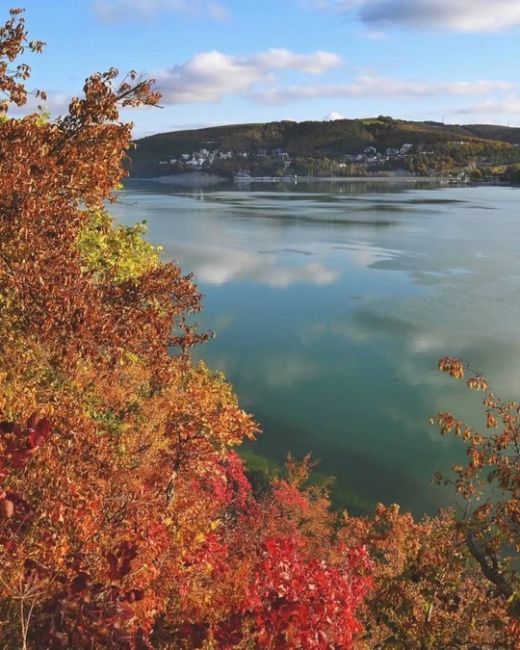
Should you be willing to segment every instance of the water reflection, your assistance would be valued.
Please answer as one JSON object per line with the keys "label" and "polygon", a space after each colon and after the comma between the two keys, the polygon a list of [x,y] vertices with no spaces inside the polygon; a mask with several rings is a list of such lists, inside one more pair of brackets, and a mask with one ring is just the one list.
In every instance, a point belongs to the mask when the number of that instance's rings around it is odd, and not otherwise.
{"label": "water reflection", "polygon": [[166,255],[179,261],[185,271],[193,271],[205,295],[201,326],[217,330],[218,337],[199,352],[212,367],[224,370],[235,386],[244,406],[254,412],[265,430],[253,449],[280,462],[289,450],[301,455],[312,449],[323,473],[336,475],[336,499],[359,512],[379,501],[398,501],[418,514],[449,502],[451,496],[428,483],[434,469],[446,470],[463,452],[454,440],[441,438],[427,420],[439,410],[453,410],[480,425],[479,399],[436,371],[437,358],[450,353],[473,361],[507,398],[520,392],[520,341],[516,333],[520,315],[520,280],[518,192],[509,188],[425,189],[348,185],[241,192],[231,190],[175,192],[131,185],[122,194],[123,203],[115,206],[117,217],[128,223],[147,217],[151,239],[165,247]]}
{"label": "water reflection", "polygon": [[296,255],[302,255],[299,251],[285,249],[280,251],[253,251],[214,245],[210,246],[179,245],[176,250],[177,257],[182,258],[184,267],[193,271],[199,282],[216,285],[241,280],[253,280],[271,287],[285,288],[297,283],[308,283],[316,285],[323,285],[333,283],[337,278],[337,272],[320,263],[314,262],[301,263],[296,257],[293,263],[288,263],[284,260],[289,254]]}

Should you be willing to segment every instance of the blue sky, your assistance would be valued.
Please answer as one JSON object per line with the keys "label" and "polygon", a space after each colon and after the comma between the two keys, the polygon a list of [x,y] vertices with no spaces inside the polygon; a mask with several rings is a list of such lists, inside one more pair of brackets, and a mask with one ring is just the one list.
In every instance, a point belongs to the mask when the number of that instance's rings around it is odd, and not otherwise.
{"label": "blue sky", "polygon": [[142,109],[132,112],[136,135],[216,124],[292,119],[297,120],[384,115],[409,119],[430,119],[458,123],[496,123],[520,126],[520,0],[45,0],[25,0],[26,18],[31,37],[48,42],[44,54],[30,59],[34,74],[30,83],[49,92],[49,109],[63,113],[71,95],[78,94],[87,74],[114,66],[123,71],[135,69],[157,79],[163,98],[163,109]]}

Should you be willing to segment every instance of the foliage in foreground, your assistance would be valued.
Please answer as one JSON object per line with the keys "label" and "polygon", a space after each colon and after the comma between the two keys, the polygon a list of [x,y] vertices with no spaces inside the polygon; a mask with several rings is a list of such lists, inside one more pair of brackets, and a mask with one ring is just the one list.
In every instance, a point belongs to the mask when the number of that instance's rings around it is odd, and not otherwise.
{"label": "foliage in foreground", "polygon": [[[502,491],[483,508],[469,508],[463,522],[450,513],[417,522],[397,508],[379,507],[374,517],[356,518],[332,513],[325,490],[308,486],[309,461],[288,461],[286,475],[259,491],[252,488],[234,448],[257,433],[257,425],[240,407],[224,377],[190,361],[190,348],[204,339],[185,320],[201,306],[197,287],[176,265],[162,263],[156,251],[141,239],[141,230],[116,227],[102,208],[121,179],[132,126],[119,121],[119,107],[157,103],[151,84],[132,73],[117,86],[115,69],[87,78],[82,99],[72,99],[67,116],[51,122],[37,114],[1,121],[0,133],[0,639],[4,648],[404,648],[514,648],[519,631],[517,610],[519,522],[518,409],[486,395],[489,426],[502,426],[497,437],[475,435],[447,414],[439,416],[443,430],[453,429],[469,443],[469,465],[457,469],[457,490],[474,501],[483,468],[497,469],[487,477]],[[25,103],[27,66],[11,69],[26,47],[41,50],[41,43],[27,43],[23,14],[15,10],[0,31],[0,91],[4,108]],[[458,377],[465,370],[452,359],[442,367]],[[480,379],[471,387],[485,388]]]}

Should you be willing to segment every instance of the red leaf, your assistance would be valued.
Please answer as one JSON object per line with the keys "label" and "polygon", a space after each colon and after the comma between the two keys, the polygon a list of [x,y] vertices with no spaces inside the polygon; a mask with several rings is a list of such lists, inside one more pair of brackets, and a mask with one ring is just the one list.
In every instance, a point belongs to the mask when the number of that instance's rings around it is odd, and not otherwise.
{"label": "red leaf", "polygon": [[109,577],[114,580],[119,577],[118,572],[118,561],[116,557],[113,553],[109,553],[106,557],[109,565]]}
{"label": "red leaf", "polygon": [[33,449],[21,449],[16,451],[15,451],[10,454],[11,461],[13,468],[18,469],[22,468],[28,463],[31,458],[33,454]]}
{"label": "red leaf", "polygon": [[33,429],[36,427],[37,419],[37,413],[35,412],[33,412],[29,418],[27,422],[27,428],[29,429]]}
{"label": "red leaf", "polygon": [[31,431],[28,437],[29,444],[33,449],[44,443],[48,438],[50,434],[50,421],[46,418],[42,418],[35,426]]}

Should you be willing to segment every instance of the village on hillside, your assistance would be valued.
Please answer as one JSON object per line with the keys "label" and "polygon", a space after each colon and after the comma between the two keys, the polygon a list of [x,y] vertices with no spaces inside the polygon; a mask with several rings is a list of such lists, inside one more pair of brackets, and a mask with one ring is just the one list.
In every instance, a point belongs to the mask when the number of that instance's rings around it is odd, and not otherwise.
{"label": "village on hillside", "polygon": [[407,160],[413,155],[426,157],[435,153],[431,151],[424,151],[410,143],[403,143],[400,147],[388,148],[379,152],[375,146],[368,146],[358,153],[346,153],[334,156],[311,157],[292,156],[282,148],[273,148],[259,147],[251,151],[226,151],[204,148],[159,161],[163,173],[175,174],[190,171],[222,172],[232,173],[236,180],[244,180],[248,178],[297,176],[302,175],[328,175],[335,176],[362,175],[374,172],[408,167]]}

